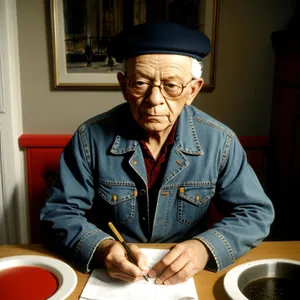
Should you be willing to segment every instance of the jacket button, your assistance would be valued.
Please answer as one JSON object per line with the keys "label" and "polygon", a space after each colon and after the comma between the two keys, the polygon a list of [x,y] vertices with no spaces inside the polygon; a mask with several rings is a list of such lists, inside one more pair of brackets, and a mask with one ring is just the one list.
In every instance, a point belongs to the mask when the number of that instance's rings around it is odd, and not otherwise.
{"label": "jacket button", "polygon": [[141,189],[139,193],[140,193],[141,196],[145,196],[146,194],[146,190],[145,189]]}
{"label": "jacket button", "polygon": [[198,194],[196,197],[196,201],[200,201],[200,196]]}
{"label": "jacket button", "polygon": [[135,198],[137,196],[137,192],[138,191],[134,190],[133,195]]}
{"label": "jacket button", "polygon": [[176,163],[180,165],[181,166],[182,166],[182,162],[178,160],[176,160]]}
{"label": "jacket button", "polygon": [[185,191],[184,187],[180,187],[179,190],[180,193],[184,193],[184,189]]}
{"label": "jacket button", "polygon": [[113,195],[112,200],[115,201],[118,199],[117,195]]}

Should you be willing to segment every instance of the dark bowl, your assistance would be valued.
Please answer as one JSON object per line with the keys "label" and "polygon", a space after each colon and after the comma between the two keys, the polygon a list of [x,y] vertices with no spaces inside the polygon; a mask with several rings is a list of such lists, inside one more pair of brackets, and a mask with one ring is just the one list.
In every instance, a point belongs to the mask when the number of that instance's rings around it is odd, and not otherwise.
{"label": "dark bowl", "polygon": [[224,287],[226,292],[230,299],[235,300],[247,300],[266,299],[271,300],[300,299],[299,291],[300,283],[300,261],[284,259],[262,259],[240,265],[230,270],[224,277]]}

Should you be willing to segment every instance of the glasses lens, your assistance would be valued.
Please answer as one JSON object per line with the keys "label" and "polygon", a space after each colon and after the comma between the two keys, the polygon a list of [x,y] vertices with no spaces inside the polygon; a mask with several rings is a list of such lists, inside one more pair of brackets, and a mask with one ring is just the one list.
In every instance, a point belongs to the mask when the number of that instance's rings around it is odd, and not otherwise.
{"label": "glasses lens", "polygon": [[183,88],[183,86],[180,82],[172,81],[164,81],[163,84],[163,90],[166,95],[167,96],[171,97],[175,97],[179,96],[182,92]]}
{"label": "glasses lens", "polygon": [[177,81],[163,81],[162,80],[161,85],[152,85],[150,81],[146,79],[140,78],[132,78],[128,83],[131,91],[134,95],[139,96],[143,96],[149,92],[149,88],[152,86],[153,87],[159,87],[162,93],[165,97],[178,97],[182,92],[184,87],[182,83]]}
{"label": "glasses lens", "polygon": [[129,87],[132,93],[136,95],[144,95],[148,91],[150,84],[151,83],[144,79],[134,79],[136,78],[129,80]]}

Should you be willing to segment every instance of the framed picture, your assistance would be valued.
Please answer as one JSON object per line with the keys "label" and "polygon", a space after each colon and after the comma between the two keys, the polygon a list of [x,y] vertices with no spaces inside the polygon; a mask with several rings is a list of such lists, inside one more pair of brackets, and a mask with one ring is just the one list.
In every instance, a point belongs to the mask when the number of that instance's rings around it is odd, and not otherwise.
{"label": "framed picture", "polygon": [[218,0],[51,0],[51,17],[55,88],[84,89],[119,89],[116,73],[120,70],[117,62],[107,55],[107,46],[110,39],[119,32],[130,26],[150,21],[168,20],[177,22],[189,27],[197,29],[205,33],[211,40],[212,52],[203,60],[204,66],[204,91],[213,91],[215,84],[215,61],[218,8]]}

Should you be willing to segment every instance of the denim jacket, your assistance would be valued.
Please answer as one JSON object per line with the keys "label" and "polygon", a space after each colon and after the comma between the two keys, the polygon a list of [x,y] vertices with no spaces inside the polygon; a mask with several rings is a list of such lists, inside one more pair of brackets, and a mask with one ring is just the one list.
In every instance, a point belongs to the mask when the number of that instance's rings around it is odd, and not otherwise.
{"label": "denim jacket", "polygon": [[[114,223],[127,242],[150,243],[178,242],[189,239],[198,239],[206,245],[215,261],[216,272],[223,269],[261,242],[269,233],[270,226],[274,218],[274,210],[271,202],[264,192],[254,172],[248,163],[245,153],[236,135],[227,127],[193,106],[185,107],[179,117],[178,127],[158,196],[153,225],[146,218],[151,236],[145,236],[139,216],[139,205],[149,205],[147,186],[147,178],[142,151],[136,136],[137,125],[133,119],[128,104],[124,103],[83,123],[75,133],[61,155],[59,177],[52,187],[51,192],[41,212],[41,224],[46,244],[66,255],[76,267],[85,272],[89,272],[92,256],[99,243],[106,239],[113,238],[107,224],[110,221]],[[213,196],[217,198],[216,205],[225,208],[226,213],[222,221],[215,223],[211,228],[207,228],[207,212]]]}

